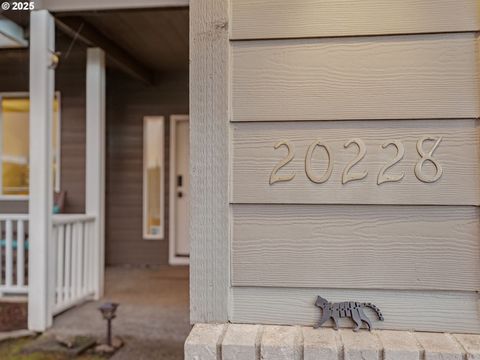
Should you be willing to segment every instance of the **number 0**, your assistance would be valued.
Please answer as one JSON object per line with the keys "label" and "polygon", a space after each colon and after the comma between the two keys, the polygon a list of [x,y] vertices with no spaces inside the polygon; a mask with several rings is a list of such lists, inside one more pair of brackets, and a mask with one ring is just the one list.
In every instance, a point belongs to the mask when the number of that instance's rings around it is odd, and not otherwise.
{"label": "number 0", "polygon": [[[333,163],[330,149],[329,149],[328,145],[322,143],[321,140],[318,140],[310,145],[306,154],[305,161],[305,171],[307,176],[312,182],[317,183],[323,183],[327,181],[330,177],[332,173],[333,167]],[[318,176],[313,173],[312,166],[312,158],[314,150],[317,146],[325,149],[328,159],[328,166],[323,176]]]}

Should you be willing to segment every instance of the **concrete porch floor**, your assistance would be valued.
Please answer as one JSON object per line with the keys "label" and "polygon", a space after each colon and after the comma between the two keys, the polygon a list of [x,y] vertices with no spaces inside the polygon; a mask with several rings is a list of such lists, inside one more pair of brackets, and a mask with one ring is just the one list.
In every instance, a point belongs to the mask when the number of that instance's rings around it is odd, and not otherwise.
{"label": "concrete porch floor", "polygon": [[148,268],[122,267],[110,267],[106,269],[105,282],[105,297],[100,301],[92,301],[65,312],[55,318],[53,328],[47,332],[52,334],[75,335],[89,335],[100,336],[104,335],[106,325],[98,310],[99,305],[107,301],[118,302],[120,305],[117,312],[117,317],[113,322],[113,334],[122,337],[126,344],[112,359],[116,360],[129,359],[141,360],[146,359],[183,359],[183,344],[190,330],[189,319],[189,284],[187,267],[173,267],[163,266]]}

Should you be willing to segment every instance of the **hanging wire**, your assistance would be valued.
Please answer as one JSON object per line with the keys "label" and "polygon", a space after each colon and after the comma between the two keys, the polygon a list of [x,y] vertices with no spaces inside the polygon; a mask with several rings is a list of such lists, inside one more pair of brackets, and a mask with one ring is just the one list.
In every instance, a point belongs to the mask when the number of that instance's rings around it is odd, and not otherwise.
{"label": "hanging wire", "polygon": [[82,22],[75,34],[69,46],[65,55],[65,60],[69,58],[68,57],[79,35],[84,26],[84,22]]}

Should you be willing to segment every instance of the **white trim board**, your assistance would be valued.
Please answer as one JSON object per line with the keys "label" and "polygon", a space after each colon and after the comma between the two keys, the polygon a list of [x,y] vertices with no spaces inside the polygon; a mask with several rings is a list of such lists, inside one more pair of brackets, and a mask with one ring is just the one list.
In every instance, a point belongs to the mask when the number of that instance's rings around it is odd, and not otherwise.
{"label": "white trim board", "polygon": [[230,197],[230,171],[231,145],[230,126],[228,119],[232,117],[229,109],[230,55],[231,45],[229,41],[229,0],[203,0],[190,2],[190,169],[190,236],[190,323],[221,323],[229,321],[230,277],[230,245],[231,233],[230,229],[231,213],[229,201]]}
{"label": "white trim board", "polygon": [[189,257],[177,256],[175,253],[175,243],[176,239],[175,234],[175,205],[176,183],[175,179],[176,177],[176,154],[175,150],[176,146],[176,127],[177,121],[189,121],[189,115],[170,115],[170,150],[169,173],[169,265],[189,265]]}
{"label": "white trim board", "polygon": [[62,151],[61,150],[62,140],[61,142],[62,137],[61,133],[62,129],[62,123],[61,118],[62,120],[61,101],[61,95],[59,91],[56,91],[54,95],[54,100],[56,97],[57,101],[58,126],[56,135],[57,147],[55,155],[56,159],[57,168],[55,173],[54,184],[54,189],[57,193],[61,191],[61,171],[62,167],[61,158]]}
{"label": "white trim board", "polygon": [[[143,196],[142,205],[142,228],[143,240],[165,240],[165,160],[165,116],[144,116],[143,121],[143,157],[142,178],[143,187],[142,192]],[[160,217],[161,221],[159,234],[155,235],[148,234],[146,225],[147,211],[146,200],[148,196],[147,191],[147,178],[146,174],[147,162],[147,129],[146,124],[148,120],[161,120],[161,143],[160,147],[161,153],[161,172],[160,181],[161,185],[160,196]]]}
{"label": "white trim board", "polygon": [[27,201],[29,200],[29,196],[27,195],[0,195],[0,201]]}
{"label": "white trim board", "polygon": [[86,84],[86,150],[85,157],[86,161],[85,188],[85,213],[96,217],[95,234],[93,239],[96,243],[94,254],[94,263],[92,271],[95,275],[94,288],[96,301],[103,296],[104,286],[105,256],[105,192],[106,186],[105,165],[106,143],[106,119],[105,114],[106,94],[105,52],[99,48],[88,48],[87,53]]}
{"label": "white trim board", "polygon": [[30,169],[29,230],[30,254],[36,254],[28,257],[29,280],[28,305],[28,329],[40,332],[44,331],[52,325],[53,319],[52,311],[55,295],[54,281],[55,277],[54,256],[53,247],[48,246],[52,238],[53,181],[51,168],[52,152],[51,140],[52,108],[54,97],[55,70],[50,67],[50,54],[55,48],[55,28],[53,16],[47,11],[31,11],[30,16],[31,37],[30,42],[30,57],[37,60],[30,62],[30,77],[29,81],[30,97],[30,133]]}

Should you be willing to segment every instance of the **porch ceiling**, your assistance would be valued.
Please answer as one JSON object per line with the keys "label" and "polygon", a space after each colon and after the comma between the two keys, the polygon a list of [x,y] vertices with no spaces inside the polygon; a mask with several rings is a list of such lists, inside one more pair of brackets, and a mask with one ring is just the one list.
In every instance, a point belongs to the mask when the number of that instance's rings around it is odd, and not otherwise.
{"label": "porch ceiling", "polygon": [[54,15],[61,20],[74,16],[82,19],[87,24],[92,26],[146,68],[154,72],[159,73],[170,71],[188,71],[189,35],[189,23],[188,8],[164,8],[162,9],[152,9],[71,13],[59,13]]}
{"label": "porch ceiling", "polygon": [[[140,9],[132,10],[96,11],[58,13],[54,14],[58,21],[73,24],[69,35],[71,38],[82,23],[82,29],[77,39],[78,42],[82,41],[90,46],[101,46],[107,53],[107,67],[124,71],[126,67],[133,65],[133,72],[142,69],[141,74],[160,74],[168,72],[188,71],[189,61],[189,11],[187,7],[177,8]],[[29,23],[29,12],[6,11],[1,14],[28,30]],[[88,41],[92,33],[96,35],[93,40],[100,38],[103,42],[99,44],[94,41]],[[57,32],[66,31],[61,27],[57,26]]]}

